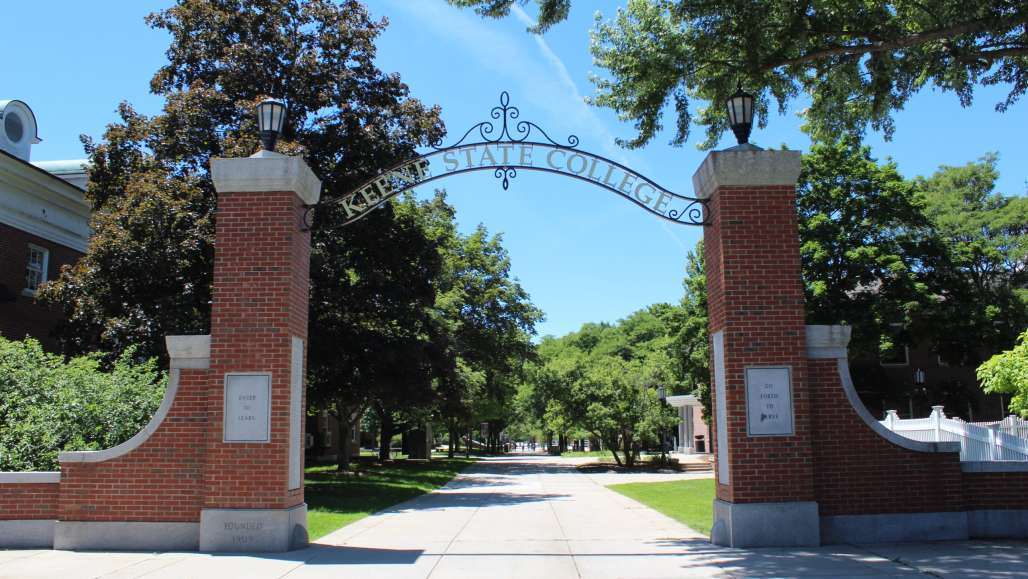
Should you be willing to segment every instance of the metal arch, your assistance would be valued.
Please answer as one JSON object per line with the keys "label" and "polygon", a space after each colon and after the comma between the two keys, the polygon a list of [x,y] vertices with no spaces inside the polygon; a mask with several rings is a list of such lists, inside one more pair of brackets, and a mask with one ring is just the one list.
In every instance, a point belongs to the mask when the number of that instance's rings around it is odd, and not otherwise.
{"label": "metal arch", "polygon": [[[574,135],[569,136],[566,145],[556,142],[538,125],[530,121],[519,120],[520,112],[517,107],[509,106],[509,95],[505,90],[500,97],[500,105],[491,109],[490,117],[496,121],[501,121],[499,128],[491,121],[483,121],[475,124],[455,142],[445,147],[440,146],[441,140],[431,143],[431,151],[413,158],[395,163],[372,178],[366,180],[342,197],[306,207],[303,217],[304,230],[309,231],[313,224],[313,209],[333,205],[345,205],[349,214],[355,207],[349,203],[376,182],[391,180],[386,193],[376,190],[373,202],[364,197],[365,205],[354,215],[333,227],[342,227],[357,221],[392,198],[416,187],[445,177],[479,171],[492,171],[505,191],[509,188],[510,180],[516,178],[519,170],[535,171],[563,175],[600,186],[626,199],[664,220],[683,225],[707,225],[707,200],[674,193],[622,164],[597,154],[577,149],[580,140]],[[437,175],[429,174],[397,183],[400,177],[410,177],[398,171],[412,167],[424,169],[429,158],[455,151],[484,146],[539,146],[540,147],[566,151],[598,160],[640,179],[662,196],[683,202],[681,208],[658,211],[621,189],[614,187],[602,180],[593,179],[571,171],[562,171],[551,168],[517,163],[490,164],[450,170]],[[527,140],[537,130],[547,142]],[[476,130],[482,141],[464,143]],[[513,135],[510,130],[510,121],[516,121]]]}
{"label": "metal arch", "polygon": [[[516,107],[509,105],[509,95],[508,91],[502,91],[500,97],[500,105],[491,110],[490,117],[495,120],[502,120],[499,131],[494,138],[490,136],[497,130],[493,121],[482,121],[469,128],[459,140],[443,148],[441,137],[429,145],[434,149],[440,151],[459,147],[476,129],[482,141],[477,144],[494,144],[506,141],[517,143],[525,143],[534,131],[538,131],[552,146],[574,148],[579,144],[579,138],[575,135],[569,135],[567,145],[563,145],[555,141],[540,127],[532,121],[519,120],[520,110]],[[515,135],[510,132],[509,121],[517,121],[514,125]]]}

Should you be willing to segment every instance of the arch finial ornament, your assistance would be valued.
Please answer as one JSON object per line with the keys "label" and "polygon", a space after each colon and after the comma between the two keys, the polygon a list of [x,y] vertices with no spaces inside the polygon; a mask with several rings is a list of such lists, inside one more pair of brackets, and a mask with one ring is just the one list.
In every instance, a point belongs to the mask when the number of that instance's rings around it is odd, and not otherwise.
{"label": "arch finial ornament", "polygon": [[[558,142],[536,123],[521,119],[520,109],[510,104],[509,93],[502,91],[499,105],[490,109],[490,119],[475,123],[453,143],[443,146],[441,138],[430,144],[431,151],[393,165],[341,197],[319,204],[339,206],[344,214],[343,221],[329,226],[344,226],[360,219],[392,198],[415,187],[446,177],[476,171],[492,171],[504,190],[508,189],[512,180],[523,170],[553,173],[588,182],[617,194],[664,220],[687,225],[707,225],[707,200],[675,193],[613,160],[578,149],[580,139],[575,135],[569,135],[564,143]],[[314,206],[309,206],[303,223],[308,230],[312,224]]]}

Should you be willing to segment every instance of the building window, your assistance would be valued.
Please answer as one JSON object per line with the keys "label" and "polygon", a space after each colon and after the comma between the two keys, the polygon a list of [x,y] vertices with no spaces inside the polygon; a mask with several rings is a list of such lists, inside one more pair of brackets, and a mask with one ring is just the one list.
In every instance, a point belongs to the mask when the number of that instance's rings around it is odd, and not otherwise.
{"label": "building window", "polygon": [[28,258],[26,270],[26,287],[24,292],[26,295],[35,296],[38,289],[47,279],[48,258],[49,254],[48,250],[44,248],[30,244],[28,246]]}
{"label": "building window", "polygon": [[880,343],[880,362],[882,366],[905,366],[909,364],[909,350],[907,346],[902,343],[902,337],[903,325],[898,323],[890,324],[890,331],[888,336],[882,336],[883,340]]}

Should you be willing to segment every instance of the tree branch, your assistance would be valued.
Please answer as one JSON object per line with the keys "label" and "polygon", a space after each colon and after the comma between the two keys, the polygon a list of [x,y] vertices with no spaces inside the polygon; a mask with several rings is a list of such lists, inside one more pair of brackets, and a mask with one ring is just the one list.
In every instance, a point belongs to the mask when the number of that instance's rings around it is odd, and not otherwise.
{"label": "tree branch", "polygon": [[[761,66],[759,70],[768,71],[780,67],[806,63],[823,59],[830,56],[841,55],[856,55],[883,52],[897,50],[959,35],[985,31],[991,29],[999,23],[993,21],[981,20],[956,24],[952,26],[916,33],[886,41],[874,42],[849,46],[834,46],[820,49],[798,57],[773,61]],[[1016,25],[1012,18],[1009,24]]]}

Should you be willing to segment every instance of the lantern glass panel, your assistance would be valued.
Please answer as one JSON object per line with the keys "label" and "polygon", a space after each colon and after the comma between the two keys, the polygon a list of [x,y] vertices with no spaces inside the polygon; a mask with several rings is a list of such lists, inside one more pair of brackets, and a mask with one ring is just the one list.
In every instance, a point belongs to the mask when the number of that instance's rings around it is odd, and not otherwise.
{"label": "lantern glass panel", "polygon": [[273,99],[269,99],[262,102],[258,105],[258,122],[260,131],[272,131],[277,133],[281,132],[282,127],[284,123],[285,107],[282,102]]}

